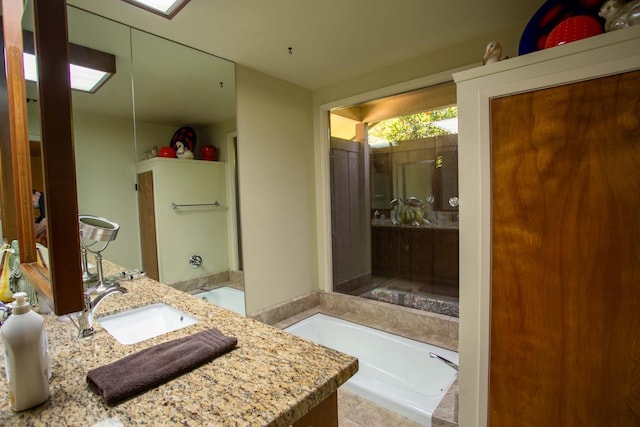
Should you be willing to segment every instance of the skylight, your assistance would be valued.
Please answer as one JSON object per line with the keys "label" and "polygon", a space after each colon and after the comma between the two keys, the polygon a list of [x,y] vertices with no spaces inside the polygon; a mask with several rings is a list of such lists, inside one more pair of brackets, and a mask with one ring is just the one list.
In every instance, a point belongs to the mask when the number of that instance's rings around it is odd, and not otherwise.
{"label": "skylight", "polygon": [[[70,78],[71,88],[74,89],[94,93],[100,86],[100,85],[110,77],[110,73],[89,68],[73,64],[70,64]],[[35,55],[24,52],[23,56],[25,79],[31,81],[38,82],[36,59]]]}
{"label": "skylight", "polygon": [[124,1],[150,11],[161,15],[170,19],[184,7],[189,0],[122,0]]}

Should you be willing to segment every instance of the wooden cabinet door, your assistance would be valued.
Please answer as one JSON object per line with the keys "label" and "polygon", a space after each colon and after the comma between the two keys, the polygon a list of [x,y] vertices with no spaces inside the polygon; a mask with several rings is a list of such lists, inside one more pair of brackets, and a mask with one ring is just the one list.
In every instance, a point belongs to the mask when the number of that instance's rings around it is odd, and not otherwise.
{"label": "wooden cabinet door", "polygon": [[489,425],[494,426],[640,426],[640,72],[633,72],[492,100],[492,266],[489,399]]}
{"label": "wooden cabinet door", "polygon": [[386,227],[372,227],[372,262],[373,274],[381,276],[387,276],[391,277],[398,274],[398,243],[397,230]]}
{"label": "wooden cabinet door", "polygon": [[158,255],[157,247],[156,228],[155,209],[153,179],[153,172],[149,171],[138,174],[138,202],[142,263],[143,269],[149,277],[155,280],[159,280]]}
{"label": "wooden cabinet door", "polygon": [[458,296],[459,268],[459,234],[458,229],[434,229],[433,256],[433,274],[436,280],[445,284],[453,285],[450,289],[452,296]]}
{"label": "wooden cabinet door", "polygon": [[411,280],[426,283],[430,281],[433,275],[433,266],[434,248],[433,237],[434,231],[430,229],[407,230],[406,233],[410,240],[410,254],[409,258],[411,275],[410,276]]}

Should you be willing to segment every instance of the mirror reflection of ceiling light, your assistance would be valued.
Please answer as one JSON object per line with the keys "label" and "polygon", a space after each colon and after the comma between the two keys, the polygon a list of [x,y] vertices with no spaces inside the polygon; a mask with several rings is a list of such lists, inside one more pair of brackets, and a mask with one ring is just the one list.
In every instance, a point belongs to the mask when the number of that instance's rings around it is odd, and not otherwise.
{"label": "mirror reflection of ceiling light", "polygon": [[[84,46],[78,45],[73,43],[69,43],[69,54],[70,84],[72,89],[93,93],[97,91],[110,77],[116,73],[116,60],[115,55]],[[23,59],[25,78],[27,80],[37,82],[38,80],[37,63],[35,53],[35,47],[33,37],[33,33],[29,31],[23,31]]]}
{"label": "mirror reflection of ceiling light", "polygon": [[[111,75],[110,73],[89,68],[73,64],[70,64],[70,78],[71,88],[82,91],[94,93]],[[25,77],[26,80],[37,82],[38,80],[36,60],[35,55],[28,53],[23,53],[23,57]]]}
{"label": "mirror reflection of ceiling light", "polygon": [[126,2],[170,19],[174,16],[187,4],[189,0],[122,0]]}

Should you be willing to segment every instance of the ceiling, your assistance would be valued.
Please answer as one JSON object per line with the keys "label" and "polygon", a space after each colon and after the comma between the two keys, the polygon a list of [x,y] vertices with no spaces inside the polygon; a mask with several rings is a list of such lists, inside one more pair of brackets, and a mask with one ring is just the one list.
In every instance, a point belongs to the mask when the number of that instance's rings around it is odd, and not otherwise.
{"label": "ceiling", "polygon": [[417,0],[329,0],[319,1],[305,0],[191,0],[171,21],[118,0],[67,0],[69,4],[224,58],[250,68],[312,90],[338,83],[378,69],[517,24],[524,25],[545,1],[541,0],[485,0],[481,1]]}

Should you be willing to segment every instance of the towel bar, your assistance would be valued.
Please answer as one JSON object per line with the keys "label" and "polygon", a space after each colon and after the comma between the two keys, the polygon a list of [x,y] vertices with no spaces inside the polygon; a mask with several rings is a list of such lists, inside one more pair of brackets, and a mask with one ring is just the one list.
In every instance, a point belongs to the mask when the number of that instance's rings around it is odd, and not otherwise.
{"label": "towel bar", "polygon": [[181,204],[171,203],[170,207],[174,210],[183,207],[203,207],[207,206],[218,207],[222,207],[222,204],[221,204],[217,201],[213,203],[197,204]]}

